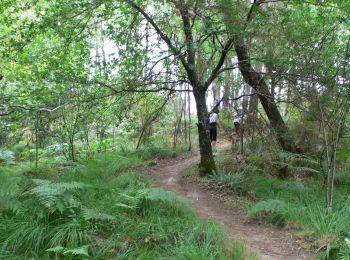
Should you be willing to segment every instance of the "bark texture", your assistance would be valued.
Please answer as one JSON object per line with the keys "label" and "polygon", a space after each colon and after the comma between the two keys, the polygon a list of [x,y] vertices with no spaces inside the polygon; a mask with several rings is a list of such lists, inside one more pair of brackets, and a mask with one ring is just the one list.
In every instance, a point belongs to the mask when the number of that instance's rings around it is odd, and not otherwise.
{"label": "bark texture", "polygon": [[214,170],[216,173],[216,168],[214,159],[212,153],[212,149],[210,141],[208,129],[209,129],[208,116],[208,112],[206,102],[206,92],[204,91],[198,90],[198,86],[197,88],[193,88],[194,92],[193,91],[196,103],[198,123],[197,123],[199,139],[200,155],[200,160],[199,171],[201,176],[205,176],[207,174],[211,174]]}
{"label": "bark texture", "polygon": [[239,68],[246,83],[248,83],[258,94],[259,99],[269,120],[271,127],[275,132],[277,136],[277,140],[283,149],[290,152],[299,152],[291,137],[289,134],[288,128],[285,123],[280,113],[274,100],[271,96],[268,86],[263,78],[259,73],[255,71],[251,64],[246,45],[241,41],[235,41],[234,45],[237,55],[239,63]]}

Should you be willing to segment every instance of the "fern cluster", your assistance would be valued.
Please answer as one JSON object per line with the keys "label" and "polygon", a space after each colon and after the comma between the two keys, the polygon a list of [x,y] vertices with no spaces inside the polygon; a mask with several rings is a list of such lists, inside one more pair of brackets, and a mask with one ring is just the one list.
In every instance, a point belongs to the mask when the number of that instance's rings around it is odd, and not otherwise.
{"label": "fern cluster", "polygon": [[286,172],[282,174],[287,176],[308,175],[314,175],[318,176],[322,174],[319,163],[317,160],[301,154],[292,153],[284,151],[277,151],[272,155],[273,161],[273,165],[279,170],[284,169]]}
{"label": "fern cluster", "polygon": [[0,149],[0,164],[11,165],[15,164],[15,153],[9,150],[4,150]]}
{"label": "fern cluster", "polygon": [[250,211],[250,215],[256,218],[276,225],[281,226],[285,225],[286,221],[286,217],[288,208],[286,203],[283,201],[270,199],[270,200],[258,202]]}
{"label": "fern cluster", "polygon": [[222,187],[227,187],[234,191],[238,192],[242,192],[244,189],[244,174],[243,172],[235,173],[231,173],[231,172],[227,174],[213,173],[210,177],[211,181],[212,180],[218,185]]}
{"label": "fern cluster", "polygon": [[94,213],[83,205],[80,199],[81,190],[88,189],[88,185],[77,182],[54,182],[49,180],[37,179],[24,179],[18,183],[18,191],[12,194],[3,195],[1,199],[0,216],[2,224],[0,239],[1,251],[16,255],[32,255],[34,258],[40,255],[47,256],[53,252],[49,249],[60,247],[73,249],[84,245],[91,241],[91,234],[96,228],[95,221],[103,222],[115,220],[113,217],[102,213]]}
{"label": "fern cluster", "polygon": [[70,167],[60,168],[60,174],[56,173],[58,169],[53,169],[45,174],[44,172],[29,174],[0,174],[0,200],[0,258],[11,259],[85,259],[89,258],[98,259],[159,259],[163,258],[182,259],[196,258],[213,259],[228,258],[233,255],[223,247],[223,237],[216,225],[209,223],[201,223],[196,217],[192,209],[188,207],[188,201],[162,189],[151,187],[150,182],[138,174],[121,172],[125,165],[136,162],[129,158],[118,164],[122,157],[114,157],[117,162],[112,162],[112,157],[105,155],[101,155],[96,158],[85,163]]}

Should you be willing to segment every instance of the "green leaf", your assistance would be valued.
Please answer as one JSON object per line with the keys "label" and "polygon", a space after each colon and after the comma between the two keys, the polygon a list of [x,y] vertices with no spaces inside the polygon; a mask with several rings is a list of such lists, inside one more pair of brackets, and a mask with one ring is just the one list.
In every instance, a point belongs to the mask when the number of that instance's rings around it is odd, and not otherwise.
{"label": "green leaf", "polygon": [[81,256],[85,256],[89,257],[88,249],[89,247],[88,245],[84,245],[84,246],[77,248],[72,249],[68,249],[63,252],[64,255],[70,255]]}
{"label": "green leaf", "polygon": [[65,248],[61,246],[57,246],[57,247],[50,248],[45,251],[49,252],[58,253],[63,253],[65,249]]}

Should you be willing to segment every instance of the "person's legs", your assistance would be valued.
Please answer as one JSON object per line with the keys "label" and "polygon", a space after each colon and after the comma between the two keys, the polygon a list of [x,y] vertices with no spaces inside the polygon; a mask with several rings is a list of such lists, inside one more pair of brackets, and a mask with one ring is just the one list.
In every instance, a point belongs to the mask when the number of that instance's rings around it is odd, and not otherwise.
{"label": "person's legs", "polygon": [[241,123],[235,122],[234,121],[234,125],[235,131],[237,136],[239,136],[240,124]]}
{"label": "person's legs", "polygon": [[214,125],[213,130],[212,142],[212,146],[215,148],[216,147],[217,133],[217,129],[216,125]]}
{"label": "person's legs", "polygon": [[215,147],[216,146],[216,142],[217,134],[216,124],[210,124],[210,139],[212,147]]}
{"label": "person's legs", "polygon": [[235,143],[236,133],[235,135],[235,131],[233,128],[231,131],[230,138],[232,145]]}

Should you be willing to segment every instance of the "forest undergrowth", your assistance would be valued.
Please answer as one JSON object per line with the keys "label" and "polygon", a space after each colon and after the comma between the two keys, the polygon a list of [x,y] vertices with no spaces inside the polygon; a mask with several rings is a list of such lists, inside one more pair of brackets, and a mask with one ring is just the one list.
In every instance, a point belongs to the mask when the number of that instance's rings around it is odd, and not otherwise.
{"label": "forest undergrowth", "polygon": [[167,147],[156,149],[149,146],[137,152],[132,151],[126,147],[118,150],[97,154],[92,158],[73,163],[57,159],[42,160],[38,168],[25,163],[0,168],[0,259],[160,259],[164,258],[181,259],[247,259],[247,252],[242,244],[229,242],[218,225],[211,221],[203,221],[198,219],[188,201],[153,185],[149,180],[135,172],[136,167],[149,165],[149,159],[173,157],[179,152]]}
{"label": "forest undergrowth", "polygon": [[334,207],[331,213],[326,212],[326,191],[323,174],[318,162],[310,157],[276,150],[261,150],[258,155],[256,149],[253,153],[248,150],[244,158],[237,153],[238,147],[234,147],[221,151],[217,157],[219,172],[208,177],[209,185],[214,184],[214,188],[241,196],[242,202],[238,204],[244,208],[253,221],[279,226],[293,231],[300,240],[300,246],[317,253],[320,259],[350,259],[350,206],[349,185],[350,180],[349,173],[344,172],[337,175],[335,182]]}

